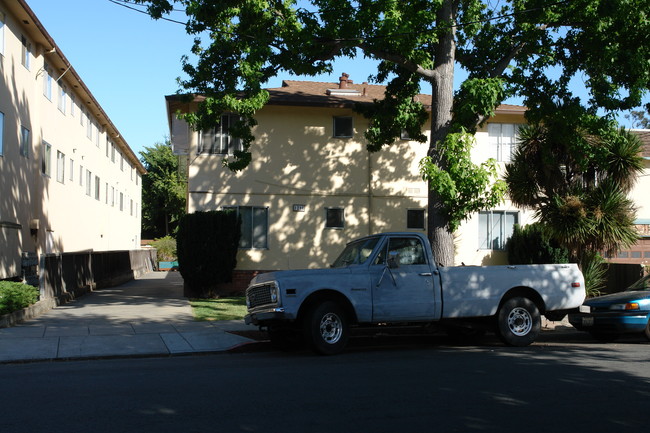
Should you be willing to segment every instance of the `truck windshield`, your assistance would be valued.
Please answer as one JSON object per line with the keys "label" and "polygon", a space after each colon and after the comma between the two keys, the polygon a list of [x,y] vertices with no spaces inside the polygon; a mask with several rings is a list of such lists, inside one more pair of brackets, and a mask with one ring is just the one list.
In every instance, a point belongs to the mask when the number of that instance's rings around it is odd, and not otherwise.
{"label": "truck windshield", "polygon": [[346,247],[332,265],[333,268],[344,267],[354,264],[362,264],[366,262],[370,256],[379,239],[380,238],[370,238],[368,239],[363,239],[350,243]]}

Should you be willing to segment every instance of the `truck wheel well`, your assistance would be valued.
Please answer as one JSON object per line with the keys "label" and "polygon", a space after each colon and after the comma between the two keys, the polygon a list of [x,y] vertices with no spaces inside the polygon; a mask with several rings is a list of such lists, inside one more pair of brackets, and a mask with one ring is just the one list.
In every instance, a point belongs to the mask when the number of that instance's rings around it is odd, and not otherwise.
{"label": "truck wheel well", "polygon": [[523,286],[518,286],[520,287],[515,287],[506,292],[500,301],[499,308],[508,300],[514,297],[524,297],[529,299],[534,302],[540,312],[540,314],[544,314],[546,310],[545,303],[540,294],[535,290],[529,287]]}
{"label": "truck wheel well", "polygon": [[344,311],[347,317],[351,323],[357,323],[357,317],[354,308],[348,298],[339,292],[332,290],[324,289],[313,293],[306,298],[302,303],[298,312],[298,321],[301,321],[305,313],[310,310],[312,306],[327,301],[332,301],[337,303]]}

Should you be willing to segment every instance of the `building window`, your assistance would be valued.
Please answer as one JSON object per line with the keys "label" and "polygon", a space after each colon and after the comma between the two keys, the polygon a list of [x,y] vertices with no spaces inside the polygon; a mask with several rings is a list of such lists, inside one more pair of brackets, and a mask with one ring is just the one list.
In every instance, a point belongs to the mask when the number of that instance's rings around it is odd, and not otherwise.
{"label": "building window", "polygon": [[425,213],[424,209],[407,209],[407,229],[416,229],[425,230]]}
{"label": "building window", "polygon": [[134,200],[130,199],[130,215],[133,216],[133,201]]}
{"label": "building window", "polygon": [[105,184],[105,204],[109,205],[109,186],[107,182]]}
{"label": "building window", "polygon": [[101,186],[100,178],[97,176],[95,176],[95,198],[98,202],[100,199],[100,184]]}
{"label": "building window", "polygon": [[119,202],[119,210],[122,211],[123,211],[124,197],[123,193],[121,191],[119,197],[120,197]]}
{"label": "building window", "polygon": [[111,187],[111,206],[114,207],[115,205],[115,188],[113,187]]}
{"label": "building window", "polygon": [[70,113],[73,118],[76,114],[76,98],[74,94],[71,94],[70,97],[71,104],[70,105]]}
{"label": "building window", "polygon": [[31,147],[30,138],[30,130],[23,126],[21,126],[20,146],[20,155],[26,158],[29,158],[29,148]]}
{"label": "building window", "polygon": [[86,170],[86,194],[87,196],[91,196],[92,184],[92,172],[87,169]]}
{"label": "building window", "polygon": [[240,206],[235,206],[233,207],[224,207],[224,209],[231,209],[236,211],[241,218],[242,223],[241,228],[241,237],[239,247],[243,249],[268,249],[268,207]]}
{"label": "building window", "polygon": [[239,121],[239,116],[234,114],[223,114],[220,121],[214,128],[200,132],[199,141],[199,153],[220,154],[232,154],[236,151],[242,151],[241,140],[237,138],[233,138],[230,134],[230,129],[235,123]]}
{"label": "building window", "polygon": [[43,140],[42,145],[42,173],[49,177],[51,174],[51,145]]}
{"label": "building window", "polygon": [[65,177],[65,156],[62,152],[58,151],[57,152],[57,181],[61,183],[64,183]]}
{"label": "building window", "polygon": [[51,70],[50,66],[46,63],[44,63],[43,70],[43,94],[48,100],[52,101],[52,89],[53,79],[51,74]]}
{"label": "building window", "polygon": [[344,208],[326,208],[326,228],[344,228]]}
{"label": "building window", "polygon": [[518,223],[518,212],[492,211],[487,211],[483,212],[479,212],[479,249],[496,250],[504,250],[507,241],[512,235],[514,229],[514,225]]}
{"label": "building window", "polygon": [[31,59],[31,52],[32,48],[30,43],[25,36],[22,36],[21,39],[22,44],[21,59],[21,63],[25,68],[29,70],[30,69]]}
{"label": "building window", "polygon": [[4,155],[3,154],[4,133],[4,113],[0,111],[0,156]]}
{"label": "building window", "polygon": [[512,154],[515,148],[518,125],[512,124],[490,123],[488,126],[488,133],[490,150],[489,151],[490,157],[501,162],[507,162],[511,161]]}
{"label": "building window", "polygon": [[70,162],[69,169],[70,175],[69,180],[72,182],[74,182],[74,161],[71,157]]}
{"label": "building window", "polygon": [[111,143],[111,162],[115,163],[115,147],[113,143]]}
{"label": "building window", "polygon": [[333,123],[334,137],[345,138],[349,138],[353,136],[353,118],[350,116],[338,116],[333,118]]}
{"label": "building window", "polygon": [[87,111],[86,113],[87,117],[86,122],[86,135],[88,139],[92,140],[93,124],[94,123],[90,116],[89,115]]}
{"label": "building window", "polygon": [[83,186],[83,181],[84,169],[83,165],[80,165],[79,174],[79,185],[82,186]]}
{"label": "building window", "polygon": [[95,141],[96,147],[100,148],[100,141],[101,143],[100,136],[102,132],[102,131],[99,126],[100,125],[95,124],[94,126],[95,134]]}
{"label": "building window", "polygon": [[67,97],[67,92],[66,88],[63,84],[59,84],[58,103],[58,109],[64,114],[66,113]]}

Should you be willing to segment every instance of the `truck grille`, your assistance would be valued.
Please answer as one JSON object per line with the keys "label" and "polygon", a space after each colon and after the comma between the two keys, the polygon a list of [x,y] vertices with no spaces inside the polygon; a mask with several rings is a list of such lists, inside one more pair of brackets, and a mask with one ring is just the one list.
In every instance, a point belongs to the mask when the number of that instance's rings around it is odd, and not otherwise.
{"label": "truck grille", "polygon": [[261,305],[264,305],[273,303],[271,296],[271,289],[276,287],[273,283],[268,283],[262,285],[251,287],[247,290],[248,306],[251,309]]}

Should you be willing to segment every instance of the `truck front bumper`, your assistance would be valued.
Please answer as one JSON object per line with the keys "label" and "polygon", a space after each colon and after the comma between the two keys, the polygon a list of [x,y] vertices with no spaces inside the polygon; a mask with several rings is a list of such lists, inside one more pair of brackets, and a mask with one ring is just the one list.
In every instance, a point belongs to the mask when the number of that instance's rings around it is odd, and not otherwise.
{"label": "truck front bumper", "polygon": [[251,313],[245,316],[244,320],[246,324],[252,324],[258,326],[262,326],[269,322],[276,321],[284,321],[291,320],[291,318],[287,317],[283,308],[275,308],[277,309],[255,312]]}

